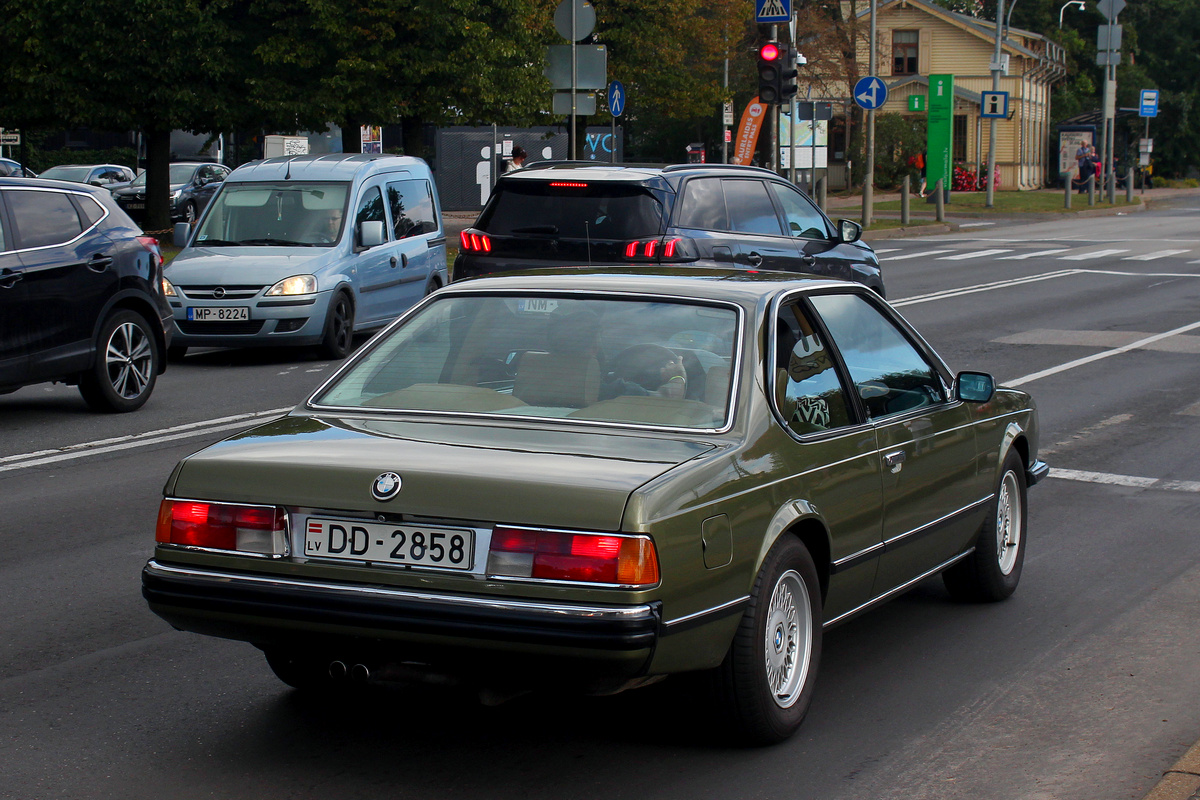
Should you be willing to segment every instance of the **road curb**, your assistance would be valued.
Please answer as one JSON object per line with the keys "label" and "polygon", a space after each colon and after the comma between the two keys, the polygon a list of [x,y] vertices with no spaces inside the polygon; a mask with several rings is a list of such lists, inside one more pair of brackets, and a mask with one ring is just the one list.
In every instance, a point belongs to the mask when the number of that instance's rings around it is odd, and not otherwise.
{"label": "road curb", "polygon": [[1142,800],[1200,800],[1200,742],[1197,742],[1178,760],[1172,768],[1166,771],[1157,785]]}

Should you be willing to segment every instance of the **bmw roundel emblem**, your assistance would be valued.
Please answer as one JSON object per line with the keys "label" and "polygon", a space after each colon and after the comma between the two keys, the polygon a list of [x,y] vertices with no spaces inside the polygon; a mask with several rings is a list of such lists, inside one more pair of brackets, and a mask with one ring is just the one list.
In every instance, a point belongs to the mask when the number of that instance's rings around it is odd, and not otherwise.
{"label": "bmw roundel emblem", "polygon": [[390,500],[398,494],[402,485],[401,477],[396,472],[386,472],[378,475],[372,486],[372,494],[375,499],[382,501]]}

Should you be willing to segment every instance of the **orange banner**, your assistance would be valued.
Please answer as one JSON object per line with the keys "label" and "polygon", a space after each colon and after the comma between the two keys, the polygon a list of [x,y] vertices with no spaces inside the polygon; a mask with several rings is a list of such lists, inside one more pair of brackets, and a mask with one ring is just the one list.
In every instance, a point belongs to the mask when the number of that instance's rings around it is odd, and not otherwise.
{"label": "orange banner", "polygon": [[767,106],[754,97],[745,109],[741,118],[737,134],[735,148],[729,163],[741,165],[748,165],[752,162]]}

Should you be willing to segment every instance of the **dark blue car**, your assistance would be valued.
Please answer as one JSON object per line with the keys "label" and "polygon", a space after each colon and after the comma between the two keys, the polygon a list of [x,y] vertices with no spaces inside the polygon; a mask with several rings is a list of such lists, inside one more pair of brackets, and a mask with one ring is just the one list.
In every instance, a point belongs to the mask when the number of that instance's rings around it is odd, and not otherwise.
{"label": "dark blue car", "polygon": [[172,315],[162,290],[162,258],[157,239],[148,236],[117,206],[107,189],[65,182],[23,178],[0,178],[0,395],[9,393],[27,385],[51,381],[77,385],[86,403],[96,411],[129,412],[145,404],[166,362]]}

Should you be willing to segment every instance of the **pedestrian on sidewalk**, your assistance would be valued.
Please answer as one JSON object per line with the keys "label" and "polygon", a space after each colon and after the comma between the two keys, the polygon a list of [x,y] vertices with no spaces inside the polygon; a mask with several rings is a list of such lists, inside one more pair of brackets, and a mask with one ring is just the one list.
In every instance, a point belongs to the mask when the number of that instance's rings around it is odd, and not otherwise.
{"label": "pedestrian on sidewalk", "polygon": [[924,152],[919,152],[913,156],[908,161],[909,165],[917,169],[919,177],[919,188],[918,193],[921,198],[926,197],[926,158]]}

